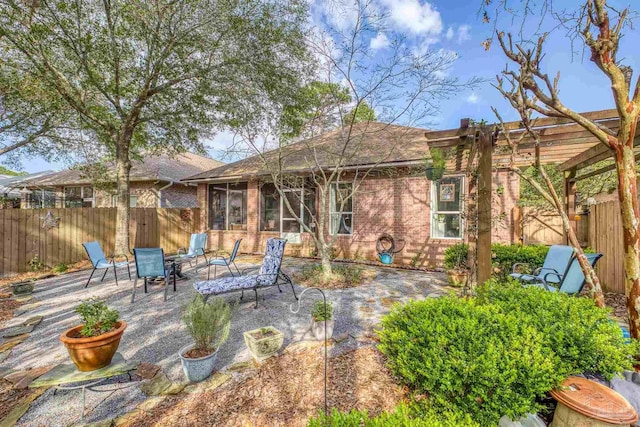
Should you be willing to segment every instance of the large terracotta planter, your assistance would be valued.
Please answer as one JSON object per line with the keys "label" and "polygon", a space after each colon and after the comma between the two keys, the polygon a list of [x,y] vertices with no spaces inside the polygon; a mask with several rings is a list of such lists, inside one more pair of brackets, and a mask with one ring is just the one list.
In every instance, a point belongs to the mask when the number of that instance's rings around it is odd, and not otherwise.
{"label": "large terracotta planter", "polygon": [[69,329],[60,335],[61,342],[65,345],[72,360],[80,371],[91,371],[99,369],[109,365],[118,348],[123,333],[127,326],[126,321],[117,321],[115,329],[109,332],[95,337],[84,337],[76,338],[82,328],[82,325]]}

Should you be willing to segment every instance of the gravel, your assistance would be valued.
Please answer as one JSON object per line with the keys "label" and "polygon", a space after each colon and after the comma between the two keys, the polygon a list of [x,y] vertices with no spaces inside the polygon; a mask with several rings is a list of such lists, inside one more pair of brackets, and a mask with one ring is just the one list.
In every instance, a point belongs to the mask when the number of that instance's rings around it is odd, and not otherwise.
{"label": "gravel", "polygon": [[[3,369],[18,370],[70,362],[65,349],[59,341],[59,335],[65,330],[78,324],[78,316],[72,311],[81,301],[91,298],[105,300],[109,306],[118,310],[128,325],[118,349],[125,358],[159,365],[171,381],[183,383],[184,379],[177,351],[191,342],[180,320],[181,309],[195,293],[192,285],[196,277],[206,278],[206,271],[197,272],[185,265],[184,271],[191,279],[178,282],[178,292],[170,290],[168,301],[163,302],[162,285],[151,285],[149,294],[144,294],[138,282],[135,304],[129,303],[133,281],[124,280],[126,273],[119,274],[119,287],[113,279],[113,273],[109,272],[104,282],[94,278],[88,288],[83,288],[89,272],[83,271],[38,281],[33,296],[41,303],[33,309],[7,322],[6,327],[20,324],[30,317],[37,315],[45,316],[42,323],[36,327],[25,342],[14,348],[10,356],[2,365]],[[438,273],[375,267],[366,267],[376,269],[378,274],[373,283],[355,288],[325,291],[327,299],[333,303],[336,320],[334,335],[347,334],[357,337],[367,333],[377,324],[381,316],[389,310],[392,303],[441,295],[447,292],[445,275]],[[254,292],[247,292],[241,302],[238,293],[225,294],[223,298],[234,305],[232,323],[229,338],[218,352],[216,370],[251,358],[245,346],[241,332],[270,325],[285,333],[285,346],[303,339],[310,339],[310,308],[314,301],[321,297],[318,291],[310,290],[304,293],[300,311],[296,314],[292,313],[291,306],[295,302],[290,286],[282,286],[282,294],[276,286],[259,291],[259,307],[254,309]],[[111,380],[98,388],[105,392],[99,393],[91,391],[86,392],[87,407],[91,410],[84,422],[92,422],[115,417],[131,410],[146,398],[135,383],[131,385],[127,375]],[[66,426],[78,423],[81,409],[81,391],[48,391],[31,406],[17,425],[24,426]],[[284,271],[293,273],[310,261],[288,257],[284,264]],[[238,263],[241,270],[256,264],[245,262],[240,258]],[[296,292],[299,297],[304,288],[296,285]]]}

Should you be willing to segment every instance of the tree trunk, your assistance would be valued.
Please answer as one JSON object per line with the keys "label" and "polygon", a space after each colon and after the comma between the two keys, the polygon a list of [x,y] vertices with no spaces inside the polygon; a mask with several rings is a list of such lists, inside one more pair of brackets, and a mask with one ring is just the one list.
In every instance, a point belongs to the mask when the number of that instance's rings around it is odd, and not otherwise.
{"label": "tree trunk", "polygon": [[319,249],[319,255],[321,259],[322,275],[322,282],[327,283],[331,280],[332,274],[332,269],[330,256],[331,248],[325,244],[321,244],[322,249]]}
{"label": "tree trunk", "polygon": [[[640,307],[640,225],[638,221],[640,214],[638,205],[637,184],[637,177],[633,147],[633,135],[635,135],[635,126],[632,126],[631,132],[623,139],[618,140],[626,143],[614,146],[614,154],[616,162],[618,185],[618,193],[620,202],[624,248],[625,289],[631,335],[635,338],[640,338],[640,321],[639,317]],[[622,124],[620,130],[624,130]]]}
{"label": "tree trunk", "polygon": [[130,255],[130,236],[129,232],[130,220],[130,184],[129,180],[131,165],[129,155],[130,141],[132,132],[124,132],[118,139],[116,146],[117,203],[116,224],[115,255]]}
{"label": "tree trunk", "polygon": [[327,197],[331,188],[327,185],[324,187],[319,187],[319,207],[317,225],[317,234],[316,234],[318,250],[318,255],[321,260],[322,276],[322,281],[325,283],[329,281],[332,275],[332,269],[330,261],[331,249],[331,243],[327,243],[325,230],[326,232],[327,221],[331,219],[328,218],[327,211],[329,209]]}

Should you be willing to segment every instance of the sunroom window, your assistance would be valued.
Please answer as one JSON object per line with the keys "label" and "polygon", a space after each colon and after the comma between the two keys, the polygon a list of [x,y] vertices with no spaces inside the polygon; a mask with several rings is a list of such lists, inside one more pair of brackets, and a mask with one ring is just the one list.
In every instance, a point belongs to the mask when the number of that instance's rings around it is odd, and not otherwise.
{"label": "sunroom window", "polygon": [[213,184],[209,185],[209,228],[215,230],[246,230],[247,226],[247,183],[238,183],[236,184],[225,183],[221,184]]}
{"label": "sunroom window", "polygon": [[353,188],[351,183],[342,183],[338,184],[332,184],[331,188],[330,209],[330,231],[332,235],[351,235],[353,232],[353,197],[352,199]]}
{"label": "sunroom window", "polygon": [[64,204],[65,208],[89,207],[93,207],[94,202],[93,187],[83,186],[75,186],[71,187],[64,187]]}
{"label": "sunroom window", "polygon": [[284,189],[283,191],[289,204],[295,211],[295,216],[290,212],[285,202],[280,196],[280,194],[273,183],[265,183],[261,186],[260,195],[260,230],[288,233],[300,233],[302,230],[297,218],[302,218],[304,224],[313,229],[313,218],[316,214],[315,203],[315,191],[313,185],[301,184],[301,188],[292,188]]}
{"label": "sunroom window", "polygon": [[459,239],[463,237],[462,214],[462,205],[463,177],[445,177],[438,181],[434,182],[432,186],[431,209],[432,214],[431,227],[431,236],[434,238],[455,239]]}

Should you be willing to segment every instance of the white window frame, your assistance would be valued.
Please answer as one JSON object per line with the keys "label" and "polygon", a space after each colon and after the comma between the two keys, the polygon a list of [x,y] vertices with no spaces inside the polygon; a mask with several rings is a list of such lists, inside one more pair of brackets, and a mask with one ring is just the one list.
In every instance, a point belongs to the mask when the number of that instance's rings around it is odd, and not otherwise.
{"label": "white window frame", "polygon": [[[209,203],[210,193],[210,189],[211,185],[218,185],[225,184],[226,188],[225,193],[226,193],[225,208],[225,228],[222,230],[213,230],[216,231],[248,231],[248,224],[249,220],[248,216],[249,202],[248,182],[242,181],[243,182],[234,183],[208,184],[207,189],[207,209],[210,209]],[[241,230],[230,230],[229,225],[230,198],[230,194],[235,193],[243,193],[244,191],[246,194],[246,223],[240,225],[246,225],[245,229]],[[243,190],[238,190],[230,189],[230,184],[241,184],[246,182],[247,188]],[[209,224],[206,225],[209,227]]]}
{"label": "white window frame", "polygon": [[[129,204],[130,208],[134,208],[137,207],[138,196],[133,194],[130,194],[129,197]],[[112,207],[117,207],[117,195],[112,195],[111,200]],[[132,199],[133,200],[135,200],[135,206],[131,206]]]}
{"label": "white window frame", "polygon": [[[463,196],[465,193],[465,175],[447,175],[442,178],[456,178],[460,179],[460,193],[459,197],[460,201],[460,211],[437,211],[437,201],[439,196],[437,193],[437,186],[435,182],[431,182],[430,225],[430,238],[441,240],[463,240],[465,235],[465,225],[463,215],[465,205]],[[435,224],[434,217],[440,214],[456,214],[460,216],[460,237],[436,237],[434,231],[435,230],[434,226]]]}
{"label": "white window frame", "polygon": [[[82,202],[89,201],[91,201],[91,207],[95,207],[95,190],[96,189],[91,186],[83,185],[73,185],[69,186],[64,186],[63,189],[63,206],[67,207],[66,206],[66,189],[71,188],[80,188],[80,190],[81,198]],[[91,187],[92,191],[92,197],[84,197],[85,195],[85,189],[86,189]]]}
{"label": "white window frame", "polygon": [[[330,213],[329,221],[330,231],[330,235],[345,236],[353,236],[355,228],[355,217],[353,209],[354,209],[355,200],[353,192],[353,182],[341,182],[339,183],[332,183],[330,186],[330,208],[329,215]],[[351,211],[337,211],[336,200],[335,193],[336,195],[336,185],[347,185],[351,186]],[[333,230],[333,222],[332,217],[335,215],[342,215],[345,214],[351,214],[351,233],[347,234],[342,233],[338,233]]]}

